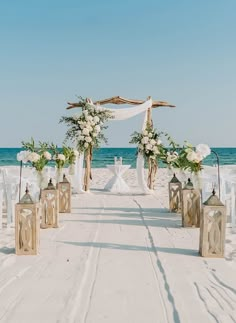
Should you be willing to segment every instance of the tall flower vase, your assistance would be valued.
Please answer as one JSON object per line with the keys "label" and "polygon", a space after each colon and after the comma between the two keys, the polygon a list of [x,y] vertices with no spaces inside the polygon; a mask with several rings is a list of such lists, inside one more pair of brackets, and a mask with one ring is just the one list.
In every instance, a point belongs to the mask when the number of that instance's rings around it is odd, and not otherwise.
{"label": "tall flower vase", "polygon": [[192,181],[195,189],[197,189],[201,190],[202,188],[202,174],[199,170],[199,172],[194,172],[192,175]]}
{"label": "tall flower vase", "polygon": [[47,185],[47,177],[45,172],[44,171],[44,170],[40,171],[37,171],[37,181],[39,189],[44,189]]}
{"label": "tall flower vase", "polygon": [[38,200],[40,200],[41,196],[41,192],[46,186],[47,188],[47,184],[48,180],[45,172],[43,171],[45,170],[40,170],[42,171],[37,171],[37,182],[39,190]]}
{"label": "tall flower vase", "polygon": [[179,180],[183,185],[187,182],[188,176],[185,170],[181,169],[179,169],[179,171],[177,175],[177,176]]}
{"label": "tall flower vase", "polygon": [[57,184],[63,180],[63,168],[57,168],[56,171],[56,182]]}
{"label": "tall flower vase", "polygon": [[68,171],[69,175],[74,175],[75,173],[75,163],[74,163],[69,166],[69,170]]}

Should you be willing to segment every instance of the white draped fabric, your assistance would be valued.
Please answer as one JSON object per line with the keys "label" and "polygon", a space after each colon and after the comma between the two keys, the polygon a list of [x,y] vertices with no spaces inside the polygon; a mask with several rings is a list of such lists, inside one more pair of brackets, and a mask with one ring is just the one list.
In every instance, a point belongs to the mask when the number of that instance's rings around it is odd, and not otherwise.
{"label": "white draped fabric", "polygon": [[[105,108],[97,105],[96,108],[107,110],[111,111],[114,117],[113,121],[125,120],[133,117],[144,112],[145,112],[145,115],[143,124],[142,129],[146,128],[147,114],[148,108],[152,108],[152,99],[149,99],[142,104],[129,108],[115,109],[109,108]],[[82,177],[83,169],[83,155],[81,154],[76,162],[75,173],[73,177],[72,184],[74,194],[75,193],[84,193],[83,186],[83,175]],[[148,188],[145,180],[144,171],[144,159],[143,155],[139,154],[137,160],[136,168],[137,172],[138,183],[140,188],[142,192],[147,194],[151,192]],[[92,102],[89,103],[92,104]]]}
{"label": "white draped fabric", "polygon": [[75,171],[74,175],[71,176],[72,188],[72,193],[82,193],[86,192],[83,189],[83,167],[84,157],[84,153],[80,153],[78,157],[76,158],[75,167]]}
{"label": "white draped fabric", "polygon": [[152,106],[152,99],[150,99],[144,102],[144,103],[133,107],[127,108],[118,109],[106,108],[100,106],[96,106],[103,110],[107,110],[111,111],[114,117],[113,121],[114,120],[118,120],[116,121],[125,120],[131,118],[143,112],[147,111],[148,108]]}

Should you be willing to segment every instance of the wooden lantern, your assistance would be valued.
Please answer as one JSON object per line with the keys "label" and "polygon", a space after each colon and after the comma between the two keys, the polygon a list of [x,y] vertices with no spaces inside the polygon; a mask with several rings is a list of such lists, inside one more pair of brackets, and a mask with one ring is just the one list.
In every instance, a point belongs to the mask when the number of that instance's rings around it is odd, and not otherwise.
{"label": "wooden lantern", "polygon": [[51,178],[50,180],[47,187],[41,191],[41,212],[42,216],[41,223],[41,228],[58,228],[58,213],[59,197],[58,190],[53,186],[52,182]]}
{"label": "wooden lantern", "polygon": [[40,225],[38,209],[39,209],[38,204],[33,201],[30,195],[27,186],[25,194],[22,198],[19,203],[16,204],[15,209],[15,251],[17,255],[37,255],[39,251],[39,237]]}
{"label": "wooden lantern", "polygon": [[224,257],[225,236],[226,224],[226,208],[223,204],[218,198],[215,194],[214,189],[212,194],[207,201],[203,203],[203,208],[200,226],[200,247],[199,251],[201,256],[206,257]]}
{"label": "wooden lantern", "polygon": [[59,199],[59,212],[62,213],[70,213],[71,211],[71,185],[64,173],[63,177],[63,181],[58,183]]}
{"label": "wooden lantern", "polygon": [[170,182],[169,183],[169,208],[171,212],[181,212],[182,194],[182,185],[181,183],[177,178],[175,174],[174,175]]}
{"label": "wooden lantern", "polygon": [[201,194],[200,190],[196,189],[194,189],[193,185],[190,179],[188,179],[188,181],[182,191],[182,225],[184,227],[200,227],[200,223],[201,203]]}

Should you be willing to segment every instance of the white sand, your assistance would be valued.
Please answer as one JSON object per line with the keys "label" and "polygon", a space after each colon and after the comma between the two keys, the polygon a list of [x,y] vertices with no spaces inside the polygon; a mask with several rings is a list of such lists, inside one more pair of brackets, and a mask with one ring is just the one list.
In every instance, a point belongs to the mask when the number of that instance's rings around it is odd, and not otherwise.
{"label": "white sand", "polygon": [[[40,230],[40,256],[15,256],[14,251],[14,229],[3,229],[0,233],[0,322],[15,323],[65,323],[69,322],[84,323],[161,323],[169,322],[184,323],[236,322],[236,236],[227,227],[225,259],[202,258],[198,255],[199,229],[181,228],[181,216],[167,211],[168,202],[167,181],[165,170],[158,171],[155,195],[128,194],[124,195],[116,195],[102,190],[111,175],[107,169],[94,169],[90,193],[73,196],[73,214],[60,214],[60,228]],[[137,191],[136,171],[131,169],[124,176],[133,192]]]}

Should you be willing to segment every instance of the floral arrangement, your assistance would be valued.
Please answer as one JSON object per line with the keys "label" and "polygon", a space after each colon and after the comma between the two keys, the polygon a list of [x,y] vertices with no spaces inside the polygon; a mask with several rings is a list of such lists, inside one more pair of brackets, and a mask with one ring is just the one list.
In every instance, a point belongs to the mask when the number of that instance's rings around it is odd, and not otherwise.
{"label": "floral arrangement", "polygon": [[31,141],[27,142],[22,141],[22,148],[26,150],[24,150],[17,154],[17,160],[22,162],[25,163],[29,162],[38,172],[42,171],[43,169],[51,159],[52,158],[51,153],[47,150],[49,150],[49,146],[48,143],[44,142],[39,142],[39,147],[35,147],[35,142],[33,138],[31,138]]}
{"label": "floral arrangement", "polygon": [[66,159],[66,162],[70,165],[76,164],[75,163],[77,156],[78,158],[79,153],[78,151],[70,147],[64,146],[63,145],[62,151]]}
{"label": "floral arrangement", "polygon": [[170,166],[171,166],[175,168],[179,168],[185,170],[189,170],[190,172],[194,172],[196,173],[202,170],[202,162],[204,158],[208,156],[211,152],[211,151],[208,145],[204,144],[199,144],[195,147],[191,144],[187,142],[185,142],[182,148],[177,144],[173,142],[171,142],[172,147],[170,151],[167,151],[165,162]]}
{"label": "floral arrangement", "polygon": [[110,111],[100,107],[95,106],[85,100],[81,98],[81,102],[82,112],[79,116],[78,114],[70,117],[64,116],[59,121],[65,123],[69,128],[66,133],[65,141],[70,140],[76,143],[79,152],[84,152],[91,148],[95,148],[99,147],[102,142],[108,143],[102,131],[108,127],[103,124],[108,120],[114,118]]}
{"label": "floral arrangement", "polygon": [[159,158],[162,159],[165,154],[165,149],[160,138],[161,133],[158,133],[151,125],[147,124],[146,129],[141,132],[135,132],[131,135],[132,139],[131,138],[130,143],[134,143],[138,145],[138,152],[139,152],[144,155],[147,159],[149,158],[155,160]]}

